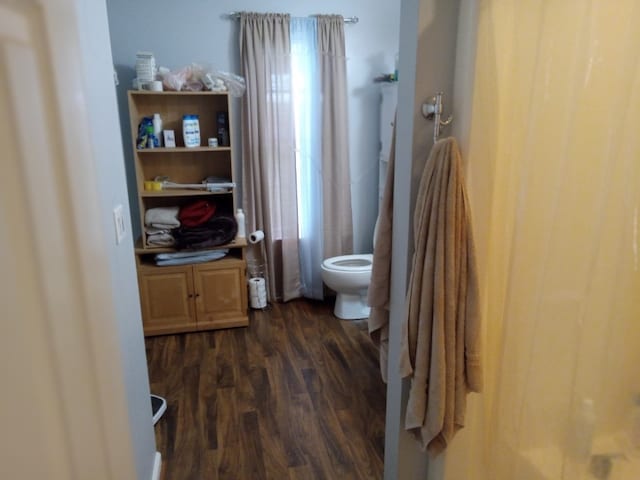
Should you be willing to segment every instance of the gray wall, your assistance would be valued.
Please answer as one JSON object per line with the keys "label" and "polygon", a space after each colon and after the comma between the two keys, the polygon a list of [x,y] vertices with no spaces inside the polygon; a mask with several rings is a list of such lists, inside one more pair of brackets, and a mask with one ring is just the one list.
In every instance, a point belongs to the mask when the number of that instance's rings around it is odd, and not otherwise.
{"label": "gray wall", "polygon": [[[378,174],[379,90],[371,79],[383,72],[393,71],[395,54],[398,50],[399,20],[400,11],[398,3],[385,0],[352,0],[348,2],[333,0],[299,2],[295,0],[273,0],[269,2],[254,0],[220,0],[216,2],[197,0],[107,0],[114,63],[121,83],[117,89],[127,166],[127,174],[134,220],[138,218],[126,96],[134,74],[135,55],[138,50],[152,51],[158,64],[174,68],[194,62],[210,63],[220,70],[239,73],[238,40],[238,22],[226,18],[225,14],[232,11],[288,12],[295,16],[304,16],[316,13],[337,13],[347,16],[357,16],[361,20],[355,25],[346,25],[346,46],[348,59],[350,152],[355,252],[371,252],[373,228],[377,214]],[[235,135],[235,151],[239,153],[239,135]],[[237,101],[235,120],[240,118]],[[236,158],[236,167],[240,165],[240,154]],[[134,227],[139,234],[139,226],[134,221]]]}
{"label": "gray wall", "polygon": [[[404,412],[408,391],[408,381],[399,378],[400,341],[410,257],[409,252],[413,252],[412,214],[418,187],[423,168],[433,143],[433,124],[421,115],[421,104],[435,93],[441,91],[445,94],[444,114],[452,112],[459,4],[459,0],[403,0],[401,15],[399,88],[395,176],[394,180],[393,243],[391,282],[389,360],[389,379],[387,391],[387,409],[385,455],[385,480],[429,478],[435,480],[443,478],[445,454],[428,463],[426,454],[420,449],[417,443],[404,429]],[[451,133],[446,128],[441,135],[446,136]],[[458,73],[465,74],[462,68]]]}
{"label": "gray wall", "polygon": [[[92,135],[92,141],[102,213],[103,230],[109,237],[106,243],[110,272],[104,272],[112,278],[113,303],[115,310],[127,400],[129,421],[138,479],[146,480],[151,478],[156,448],[151,415],[149,384],[134,258],[131,237],[131,222],[128,215],[129,205],[125,179],[125,173],[113,75],[106,6],[104,1],[85,0],[79,3],[79,13],[78,26],[82,51],[86,100]],[[122,243],[116,246],[114,223],[112,215],[113,207],[122,204],[126,213],[127,236]]]}

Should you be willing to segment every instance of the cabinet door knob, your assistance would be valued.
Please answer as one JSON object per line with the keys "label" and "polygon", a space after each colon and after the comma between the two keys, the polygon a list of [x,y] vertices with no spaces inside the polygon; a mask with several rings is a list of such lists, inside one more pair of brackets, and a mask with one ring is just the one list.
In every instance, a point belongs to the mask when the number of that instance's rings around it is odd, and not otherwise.
{"label": "cabinet door knob", "polygon": [[192,298],[195,296],[192,294],[188,294],[188,298]]}
{"label": "cabinet door knob", "polygon": [[197,293],[195,295],[196,298],[200,297],[200,295],[201,294]]}

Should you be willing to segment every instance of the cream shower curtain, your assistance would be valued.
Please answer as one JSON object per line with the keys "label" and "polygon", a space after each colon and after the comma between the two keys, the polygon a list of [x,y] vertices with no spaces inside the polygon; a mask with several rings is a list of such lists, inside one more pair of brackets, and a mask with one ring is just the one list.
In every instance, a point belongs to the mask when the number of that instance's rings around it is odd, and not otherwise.
{"label": "cream shower curtain", "polygon": [[[577,480],[584,474],[585,463],[570,453],[575,414],[584,398],[594,401],[596,417],[593,453],[624,447],[618,441],[626,433],[632,396],[640,390],[640,276],[638,233],[640,198],[640,4],[637,0],[545,1],[533,0],[480,0],[470,141],[462,155],[468,160],[469,195],[474,214],[485,332],[485,394],[471,399],[467,427],[446,454],[445,479],[494,480],[530,479]],[[621,479],[634,479],[625,475],[623,460],[613,460]]]}

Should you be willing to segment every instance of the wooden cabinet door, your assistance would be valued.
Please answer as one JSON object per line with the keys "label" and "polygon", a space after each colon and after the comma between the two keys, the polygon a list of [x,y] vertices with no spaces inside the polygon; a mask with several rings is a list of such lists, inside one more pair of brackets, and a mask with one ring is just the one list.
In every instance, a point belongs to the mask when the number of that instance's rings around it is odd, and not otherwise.
{"label": "wooden cabinet door", "polygon": [[194,281],[196,300],[197,321],[200,328],[207,328],[206,323],[215,328],[221,328],[248,325],[247,306],[247,299],[244,262],[240,260],[234,261],[229,258],[224,261],[216,262],[194,266]]}
{"label": "wooden cabinet door", "polygon": [[193,270],[192,266],[170,267],[154,268],[146,270],[142,269],[139,273],[139,283],[143,323],[145,335],[194,330],[196,325],[194,306]]}

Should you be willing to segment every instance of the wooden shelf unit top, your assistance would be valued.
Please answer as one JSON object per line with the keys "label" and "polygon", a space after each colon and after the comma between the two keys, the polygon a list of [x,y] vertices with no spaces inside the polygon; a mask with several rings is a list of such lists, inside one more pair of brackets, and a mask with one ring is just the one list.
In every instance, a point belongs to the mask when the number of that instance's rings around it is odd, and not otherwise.
{"label": "wooden shelf unit top", "polygon": [[230,93],[227,91],[172,91],[168,90],[160,91],[136,90],[129,90],[130,95],[142,95],[140,96],[149,95],[174,95],[183,96],[206,95],[227,95]]}

